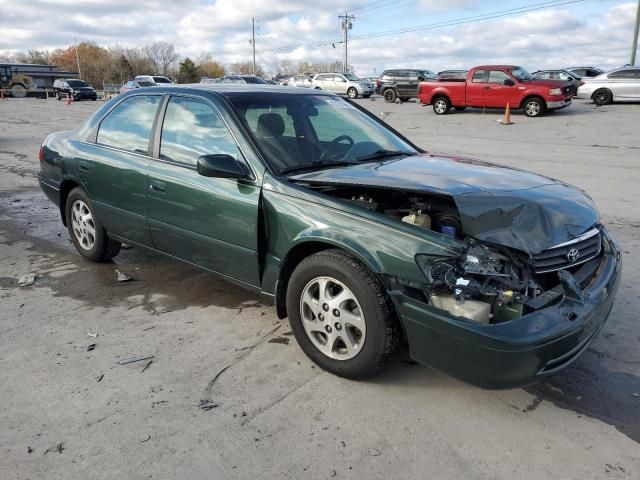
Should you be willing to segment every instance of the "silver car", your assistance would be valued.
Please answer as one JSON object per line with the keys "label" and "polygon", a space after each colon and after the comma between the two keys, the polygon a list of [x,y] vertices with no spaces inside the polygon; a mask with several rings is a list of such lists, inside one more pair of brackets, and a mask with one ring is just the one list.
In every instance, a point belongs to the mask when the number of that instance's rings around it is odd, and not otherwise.
{"label": "silver car", "polygon": [[347,96],[353,99],[360,97],[367,98],[374,93],[374,86],[372,82],[367,80],[363,80],[353,74],[347,73],[322,73],[315,76],[312,81],[312,87],[316,89],[328,91]]}
{"label": "silver car", "polygon": [[590,98],[598,105],[605,105],[614,102],[635,102],[640,101],[640,67],[624,67],[600,75],[594,78],[583,78],[584,84],[578,88],[577,98]]}
{"label": "silver car", "polygon": [[312,78],[306,75],[295,75],[289,79],[288,84],[289,86],[302,87],[307,87],[307,88],[312,86]]}

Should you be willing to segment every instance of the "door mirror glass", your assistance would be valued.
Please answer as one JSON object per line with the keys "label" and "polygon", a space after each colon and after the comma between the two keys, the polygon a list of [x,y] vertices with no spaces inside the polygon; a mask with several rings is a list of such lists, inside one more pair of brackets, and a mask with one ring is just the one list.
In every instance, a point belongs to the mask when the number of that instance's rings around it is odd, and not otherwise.
{"label": "door mirror glass", "polygon": [[230,155],[226,154],[212,154],[208,155],[203,155],[198,158],[197,165],[197,170],[199,174],[206,177],[225,178],[240,179],[248,176],[248,172],[245,165]]}
{"label": "door mirror glass", "polygon": [[514,80],[513,80],[509,78],[507,79],[505,79],[503,83],[506,86],[514,86],[515,84]]}

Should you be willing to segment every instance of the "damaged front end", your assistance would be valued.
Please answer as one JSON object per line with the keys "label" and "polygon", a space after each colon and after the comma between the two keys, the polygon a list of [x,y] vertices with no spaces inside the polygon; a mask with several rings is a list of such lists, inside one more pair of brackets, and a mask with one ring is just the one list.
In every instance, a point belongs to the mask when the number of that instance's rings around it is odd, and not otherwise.
{"label": "damaged front end", "polygon": [[[505,221],[507,217],[521,221],[515,213],[493,206],[498,213],[491,215],[489,209],[480,210],[476,203],[475,210],[490,228],[481,233],[479,221],[469,221],[471,209],[460,210],[457,196],[385,188],[307,182],[306,187],[362,208],[430,232],[429,239],[437,244],[439,238],[454,237],[462,248],[445,254],[416,253],[414,260],[422,273],[423,281],[408,280],[391,272],[383,272],[383,278],[407,333],[412,357],[419,362],[439,368],[466,381],[487,388],[505,388],[533,383],[566,367],[583,351],[603,325],[610,311],[620,278],[620,253],[603,226],[597,223],[597,212],[582,216],[581,220],[594,221],[575,236],[565,232],[564,238],[552,224],[561,222],[559,218],[552,219],[549,209],[537,208],[547,227],[547,236],[529,233],[530,239]],[[529,229],[541,229],[541,224],[530,221]],[[500,244],[489,239],[512,239]],[[577,224],[569,228],[579,230]]]}

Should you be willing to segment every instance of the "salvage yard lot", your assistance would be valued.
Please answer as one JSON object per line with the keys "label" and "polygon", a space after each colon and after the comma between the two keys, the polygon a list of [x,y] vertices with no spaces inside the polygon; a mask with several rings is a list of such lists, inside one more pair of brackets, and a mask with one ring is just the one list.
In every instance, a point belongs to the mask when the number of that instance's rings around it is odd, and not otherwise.
{"label": "salvage yard lot", "polygon": [[[379,98],[357,101],[425,149],[490,160],[552,176],[585,189],[598,204],[602,217],[625,254],[623,280],[609,321],[594,343],[575,364],[543,385],[507,391],[483,391],[410,361],[405,347],[388,369],[369,381],[356,382],[338,378],[315,367],[297,346],[286,321],[277,320],[274,307],[261,304],[259,298],[199,270],[135,248],[122,251],[113,264],[96,265],[83,261],[73,248],[58,213],[37,187],[37,148],[48,132],[75,127],[102,103],[91,102],[66,104],[52,100],[12,100],[0,102],[0,362],[0,475],[1,479],[150,478],[478,478],[523,479],[527,478],[638,479],[640,475],[640,333],[636,312],[640,311],[640,199],[636,198],[640,181],[640,105],[595,106],[579,99],[572,107],[532,120],[519,113],[512,114],[513,126],[499,125],[500,113],[470,109],[441,117],[416,103],[386,104]],[[37,276],[33,285],[19,288],[17,279],[30,272]],[[139,356],[154,356],[149,360],[120,365],[119,360]],[[118,283],[116,269],[133,278]]]}

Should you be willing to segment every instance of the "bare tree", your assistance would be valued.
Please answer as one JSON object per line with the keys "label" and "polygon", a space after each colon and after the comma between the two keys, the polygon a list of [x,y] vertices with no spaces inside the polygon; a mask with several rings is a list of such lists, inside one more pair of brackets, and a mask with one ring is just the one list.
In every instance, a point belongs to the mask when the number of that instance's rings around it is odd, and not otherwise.
{"label": "bare tree", "polygon": [[149,46],[145,47],[146,52],[153,62],[155,69],[154,73],[160,74],[166,76],[175,65],[179,57],[173,45],[166,42],[157,42]]}

